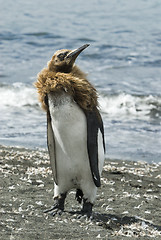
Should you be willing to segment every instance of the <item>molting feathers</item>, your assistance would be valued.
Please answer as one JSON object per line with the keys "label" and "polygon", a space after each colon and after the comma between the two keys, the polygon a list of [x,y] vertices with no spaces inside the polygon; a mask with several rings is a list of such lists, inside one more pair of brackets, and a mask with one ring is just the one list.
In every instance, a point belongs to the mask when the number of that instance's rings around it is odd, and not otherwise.
{"label": "molting feathers", "polygon": [[58,92],[63,90],[73,97],[74,101],[84,110],[92,111],[94,109],[98,106],[97,93],[95,88],[90,84],[86,78],[86,76],[78,67],[73,64],[75,60],[78,55],[87,45],[83,45],[86,46],[73,51],[67,50],[58,50],[49,62],[47,68],[45,68],[38,74],[37,78],[37,82],[35,83],[35,87],[36,87],[39,95],[39,99],[42,105],[42,107],[45,111],[48,108],[45,102],[46,95],[50,92]]}

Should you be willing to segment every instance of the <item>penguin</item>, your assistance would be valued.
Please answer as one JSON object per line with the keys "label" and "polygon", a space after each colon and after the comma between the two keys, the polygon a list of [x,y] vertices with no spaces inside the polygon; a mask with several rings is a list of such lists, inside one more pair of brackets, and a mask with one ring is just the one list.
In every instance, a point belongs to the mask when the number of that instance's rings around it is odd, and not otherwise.
{"label": "penguin", "polygon": [[100,178],[102,171],[104,162],[105,148],[104,131],[103,122],[99,111],[98,100],[98,95],[96,90],[88,80],[86,74],[81,71],[75,64],[75,61],[79,54],[90,45],[86,44],[74,50],[63,49],[55,52],[55,53],[44,69],[38,74],[35,86],[38,92],[40,102],[42,103],[42,108],[47,112],[47,144],[54,181],[54,205],[43,212],[50,212],[53,216],[64,211],[64,205],[67,194],[71,189],[76,189],[76,199],[79,203],[83,202],[81,214],[90,217],[92,214],[92,210],[96,197],[97,188],[101,186]]}

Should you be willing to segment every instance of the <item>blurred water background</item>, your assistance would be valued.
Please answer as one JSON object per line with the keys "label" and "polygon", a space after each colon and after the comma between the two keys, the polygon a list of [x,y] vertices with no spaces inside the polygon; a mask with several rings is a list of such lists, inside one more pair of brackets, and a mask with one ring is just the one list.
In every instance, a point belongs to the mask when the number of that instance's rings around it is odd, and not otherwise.
{"label": "blurred water background", "polygon": [[161,0],[127,0],[90,0],[86,1],[62,0],[38,0],[30,1],[10,0],[4,1],[0,0],[0,116],[0,144],[29,147],[30,148],[46,148],[46,116],[39,106],[36,90],[33,86],[37,74],[46,64],[56,50],[63,48],[74,49],[89,42],[90,46],[78,57],[76,64],[84,71],[88,73],[88,77],[98,90],[101,113],[104,121],[107,153],[107,157],[128,160],[143,160],[149,162],[161,162],[161,156]]}

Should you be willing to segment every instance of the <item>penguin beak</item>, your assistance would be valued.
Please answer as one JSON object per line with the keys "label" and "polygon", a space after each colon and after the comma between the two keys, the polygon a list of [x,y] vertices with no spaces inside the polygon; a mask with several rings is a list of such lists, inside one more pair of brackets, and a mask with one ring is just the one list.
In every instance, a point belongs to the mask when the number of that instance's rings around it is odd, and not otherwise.
{"label": "penguin beak", "polygon": [[74,62],[80,53],[90,45],[91,44],[86,44],[82,46],[77,49],[72,51],[67,55],[66,59],[70,59],[70,63],[74,63]]}

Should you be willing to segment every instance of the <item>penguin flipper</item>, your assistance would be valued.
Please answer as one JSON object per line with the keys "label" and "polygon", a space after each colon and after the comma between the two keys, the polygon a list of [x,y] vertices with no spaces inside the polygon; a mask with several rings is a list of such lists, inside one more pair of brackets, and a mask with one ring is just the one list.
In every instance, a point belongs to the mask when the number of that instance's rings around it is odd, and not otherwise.
{"label": "penguin flipper", "polygon": [[54,135],[52,127],[51,120],[50,112],[48,110],[47,113],[47,142],[49,154],[50,160],[51,165],[53,174],[54,182],[58,185],[57,177],[56,166],[56,158],[55,143]]}
{"label": "penguin flipper", "polygon": [[103,146],[105,151],[104,133],[103,124],[101,116],[97,108],[93,111],[85,111],[85,113],[87,121],[87,146],[89,159],[90,165],[91,170],[94,183],[95,183],[96,187],[100,187],[101,186],[99,170],[98,155],[98,131],[100,130],[102,134],[103,142]]}

